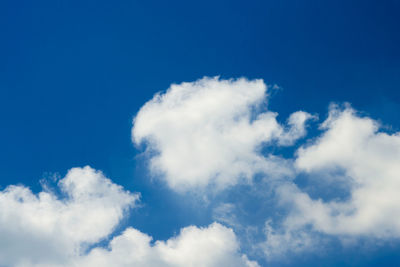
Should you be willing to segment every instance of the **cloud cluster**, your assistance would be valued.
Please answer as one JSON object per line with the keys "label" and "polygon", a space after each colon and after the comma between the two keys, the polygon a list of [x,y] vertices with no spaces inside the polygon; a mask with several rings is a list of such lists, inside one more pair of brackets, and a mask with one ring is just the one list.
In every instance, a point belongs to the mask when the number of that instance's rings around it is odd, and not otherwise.
{"label": "cloud cluster", "polygon": [[[267,255],[308,250],[314,249],[321,240],[321,234],[338,237],[343,240],[353,239],[355,242],[359,237],[387,240],[398,239],[400,235],[400,178],[400,133],[389,134],[380,131],[380,123],[368,117],[362,117],[347,104],[345,108],[341,108],[336,105],[331,105],[328,118],[320,125],[323,133],[308,144],[303,146],[298,150],[295,165],[298,171],[305,173],[314,179],[330,178],[325,181],[329,187],[339,183],[346,190],[347,194],[338,193],[337,197],[331,200],[313,197],[293,183],[288,183],[276,189],[279,202],[284,206],[290,206],[290,213],[276,229],[266,225],[266,241],[261,245]],[[318,180],[318,184],[324,183]]]}
{"label": "cloud cluster", "polygon": [[[236,184],[242,179],[249,180],[256,174],[261,174],[265,177],[292,177],[273,185],[281,207],[289,208],[289,214],[276,229],[267,224],[265,229],[266,241],[261,245],[269,256],[286,250],[299,251],[311,249],[321,233],[333,236],[363,236],[383,238],[399,237],[400,233],[400,223],[396,219],[400,214],[399,202],[400,190],[400,135],[379,132],[379,124],[371,118],[359,116],[349,105],[342,109],[335,105],[331,106],[328,117],[321,125],[322,135],[313,138],[298,149],[294,157],[286,159],[263,152],[262,146],[289,146],[306,134],[305,123],[314,116],[302,111],[295,112],[288,119],[286,125],[281,125],[276,119],[277,113],[266,110],[267,87],[262,80],[221,80],[217,78],[204,78],[195,82],[173,85],[163,94],[158,94],[141,108],[134,120],[132,132],[133,141],[137,144],[145,143],[150,157],[150,170],[164,178],[171,188],[179,191],[202,188],[212,185],[220,189]],[[310,195],[296,184],[297,175],[308,176],[310,185],[319,180],[314,186],[325,183],[341,184],[337,188],[346,190],[332,200],[326,200]]]}
{"label": "cloud cluster", "polygon": [[291,175],[291,169],[283,159],[271,155],[265,156],[260,153],[261,145],[271,143],[283,145],[289,145],[299,138],[305,135],[305,122],[312,117],[309,113],[299,111],[291,115],[285,127],[279,124],[276,119],[277,113],[264,110],[267,99],[267,87],[262,80],[248,80],[244,78],[233,80],[221,80],[217,78],[204,78],[197,81],[173,85],[163,94],[158,94],[141,108],[134,120],[134,126],[132,130],[133,141],[137,144],[146,143],[151,158],[150,165],[151,171],[164,177],[171,188],[181,191],[196,188],[203,188],[211,184],[220,189],[235,184],[242,178],[251,179],[254,174],[260,172],[275,177],[286,175]]}
{"label": "cloud cluster", "polygon": [[151,237],[132,228],[128,228],[124,233],[116,237],[111,241],[108,249],[98,248],[91,251],[89,255],[80,261],[79,266],[90,266],[103,267],[113,266],[126,267],[130,266],[151,267],[164,266],[169,267],[217,267],[221,266],[244,267],[255,267],[259,266],[256,262],[248,260],[246,256],[238,253],[239,249],[239,245],[235,235],[232,230],[217,223],[214,223],[205,228],[200,228],[193,226],[183,228],[178,236],[172,238],[166,241],[157,241],[151,245]]}
{"label": "cloud cluster", "polygon": [[[311,144],[299,149],[296,164],[297,168],[312,175],[318,176],[322,173],[339,172],[347,179],[346,184],[350,193],[348,198],[329,201],[324,201],[320,199],[313,199],[305,193],[293,187],[281,191],[283,197],[294,202],[296,215],[289,219],[294,223],[298,224],[311,223],[316,230],[324,233],[336,235],[345,235],[372,236],[380,238],[400,237],[400,223],[397,219],[400,215],[400,133],[389,134],[379,131],[379,123],[367,117],[360,117],[352,108],[348,107],[342,110],[336,106],[332,106],[328,118],[321,126],[325,132]],[[343,183],[343,176],[337,181]]]}
{"label": "cloud cluster", "polygon": [[127,192],[120,186],[114,184],[101,173],[89,167],[83,168],[74,168],[69,171],[65,178],[59,181],[59,187],[65,197],[59,199],[55,193],[43,191],[36,195],[24,186],[9,186],[0,193],[0,266],[31,266],[37,264],[46,264],[50,265],[65,261],[84,250],[88,245],[96,243],[111,233],[122,218],[129,207],[133,206],[139,195]]}
{"label": "cloud cluster", "polygon": [[58,197],[56,193],[45,190],[37,194],[32,193],[29,189],[23,186],[9,186],[0,193],[0,266],[21,267],[43,267],[68,266],[87,267],[114,266],[118,267],[131,266],[145,267],[150,266],[202,266],[206,267],[221,266],[256,267],[257,263],[249,260],[239,252],[240,248],[234,232],[230,229],[214,222],[207,228],[199,228],[192,226],[182,229],[179,235],[166,241],[151,242],[151,237],[132,228],[128,228],[121,234],[114,237],[106,248],[99,247],[98,242],[111,235],[120,221],[126,214],[127,209],[133,206],[140,196],[124,190],[121,186],[114,184],[100,172],[88,167],[71,169],[64,178],[59,181],[58,185],[64,197]]}
{"label": "cloud cluster", "polygon": [[[288,251],[299,253],[316,248],[321,236],[345,238],[377,238],[386,240],[400,237],[400,152],[400,133],[384,133],[377,121],[359,114],[348,105],[343,108],[331,104],[328,117],[320,126],[321,133],[304,142],[292,157],[284,158],[265,151],[265,146],[291,146],[300,138],[306,136],[306,122],[315,117],[303,111],[293,112],[284,124],[277,122],[277,114],[266,109],[267,88],[262,80],[204,78],[197,81],[173,85],[164,93],[157,94],[138,111],[132,130],[132,140],[136,145],[145,144],[151,172],[164,179],[170,188],[176,191],[199,190],[217,192],[251,180],[257,174],[263,177],[261,191],[267,185],[275,200],[276,207],[265,210],[283,211],[283,218],[266,213],[262,220],[265,240],[258,239],[248,248],[263,250],[267,258],[284,254]],[[155,241],[148,235],[130,227],[118,235],[114,230],[139,198],[138,194],[132,193],[113,183],[100,172],[88,167],[71,169],[58,183],[59,193],[46,189],[36,195],[24,186],[9,186],[0,192],[0,265],[21,267],[68,266],[88,267],[114,266],[118,267],[131,266],[175,266],[212,267],[217,266],[252,267],[259,266],[243,253],[239,240],[233,229],[238,228],[243,234],[253,226],[244,225],[234,201],[214,203],[213,218],[220,222],[204,227],[189,226],[182,229],[179,234],[165,241]],[[346,189],[330,199],[307,192],[307,186],[316,187],[323,185]],[[306,187],[297,182],[300,176],[308,178]],[[257,187],[257,178],[251,183],[246,183],[248,187]],[[272,183],[271,178],[284,178],[277,183]],[[324,187],[318,192],[323,195]]]}

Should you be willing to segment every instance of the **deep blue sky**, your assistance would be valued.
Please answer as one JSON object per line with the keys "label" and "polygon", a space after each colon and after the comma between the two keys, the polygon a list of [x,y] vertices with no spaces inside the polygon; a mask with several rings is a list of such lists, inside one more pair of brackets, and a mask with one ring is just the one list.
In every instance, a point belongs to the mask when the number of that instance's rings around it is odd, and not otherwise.
{"label": "deep blue sky", "polygon": [[195,203],[182,203],[181,198],[158,183],[149,181],[138,154],[130,139],[132,119],[138,109],[158,91],[164,90],[173,82],[192,81],[205,76],[262,78],[269,84],[278,84],[283,90],[274,93],[269,107],[280,114],[279,119],[284,120],[288,114],[299,109],[325,116],[330,101],[348,101],[356,108],[399,130],[400,92],[400,0],[377,1],[170,1],[7,1],[0,2],[0,185],[3,189],[7,184],[23,183],[39,191],[39,179],[55,173],[62,175],[71,167],[88,165],[101,170],[109,177],[129,190],[142,192],[144,207],[133,212],[135,218],[129,223],[158,238],[167,238],[181,227],[193,223],[200,225],[210,223],[210,218],[192,210]]}

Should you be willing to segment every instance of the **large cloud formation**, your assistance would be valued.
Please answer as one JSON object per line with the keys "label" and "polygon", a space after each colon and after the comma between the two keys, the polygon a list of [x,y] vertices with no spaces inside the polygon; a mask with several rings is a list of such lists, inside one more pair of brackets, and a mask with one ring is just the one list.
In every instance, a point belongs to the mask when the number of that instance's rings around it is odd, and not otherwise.
{"label": "large cloud formation", "polygon": [[361,116],[347,104],[343,109],[336,105],[331,105],[328,117],[321,125],[322,134],[307,144],[298,149],[295,164],[298,171],[311,177],[310,184],[316,178],[315,186],[324,185],[341,189],[333,199],[324,199],[320,197],[313,197],[293,183],[287,183],[277,188],[279,201],[282,205],[291,207],[289,214],[275,230],[267,223],[266,228],[267,239],[262,245],[264,250],[267,255],[284,253],[288,251],[301,251],[314,249],[320,240],[321,234],[338,237],[342,240],[356,240],[361,237],[385,240],[399,239],[400,235],[400,174],[400,133],[390,134],[380,131],[380,123],[368,117]]}
{"label": "large cloud formation", "polygon": [[[163,178],[171,189],[178,191],[212,189],[214,193],[244,181],[251,181],[255,174],[260,174],[262,182],[270,187],[267,191],[277,198],[273,210],[286,215],[278,217],[268,213],[262,219],[265,239],[250,245],[249,249],[262,249],[268,258],[290,251],[299,253],[316,247],[320,237],[338,237],[342,239],[373,238],[388,240],[400,237],[400,133],[385,133],[377,121],[358,113],[348,105],[343,107],[331,105],[328,117],[320,126],[321,133],[301,144],[293,156],[286,159],[264,151],[264,146],[292,146],[296,140],[306,135],[306,121],[314,117],[303,111],[294,112],[283,125],[276,120],[277,114],[266,109],[267,87],[262,80],[204,78],[194,82],[172,85],[164,94],[158,94],[141,108],[134,120],[131,137],[136,144],[145,144],[150,161],[150,171]],[[24,186],[9,186],[0,192],[0,266],[34,267],[55,266],[117,266],[171,266],[213,267],[218,266],[259,266],[256,262],[249,260],[243,252],[239,241],[247,238],[235,236],[234,228],[251,229],[251,225],[239,225],[249,221],[238,219],[239,214],[233,214],[235,203],[216,203],[215,218],[220,221],[205,227],[188,226],[166,241],[153,241],[150,236],[130,227],[121,233],[115,233],[116,227],[138,200],[139,195],[128,191],[113,183],[100,172],[88,167],[71,169],[54,190],[45,189],[36,195]],[[337,195],[329,198],[323,195],[327,187],[338,188]],[[310,187],[319,189],[319,196],[308,191]],[[307,177],[307,185],[298,182],[299,177]],[[258,179],[246,185],[256,188]],[[272,182],[271,178],[288,178]],[[232,229],[219,223],[230,225]]]}
{"label": "large cloud formation", "polygon": [[288,126],[284,127],[278,123],[276,119],[277,113],[264,110],[267,99],[267,87],[262,80],[248,80],[244,78],[233,80],[223,80],[207,77],[194,82],[188,82],[173,85],[163,94],[158,94],[141,108],[134,120],[134,126],[132,130],[133,141],[137,144],[145,142],[151,155],[150,169],[155,173],[160,174],[164,177],[171,188],[182,191],[194,188],[201,188],[211,184],[215,185],[220,189],[237,183],[240,178],[250,179],[255,173],[260,172],[273,176],[291,175],[291,169],[283,160],[272,155],[265,156],[260,153],[259,149],[262,144],[274,142],[281,145],[289,145],[306,133],[304,124],[312,115],[300,111],[292,114],[288,120]]}
{"label": "large cloud formation", "polygon": [[128,228],[120,235],[115,236],[106,248],[98,247],[97,243],[110,236],[126,213],[128,208],[132,207],[140,196],[124,190],[121,186],[114,184],[100,172],[88,167],[71,169],[64,178],[59,181],[59,188],[65,197],[59,198],[56,193],[44,190],[38,194],[34,194],[27,188],[23,186],[9,186],[0,193],[0,266],[21,267],[43,267],[68,266],[87,267],[114,266],[118,267],[131,266],[145,267],[150,266],[196,266],[213,267],[221,266],[254,267],[259,265],[255,262],[248,260],[246,256],[239,253],[240,248],[234,232],[230,229],[214,222],[207,228],[199,228],[192,226],[182,229],[180,234],[166,241],[151,242],[151,237],[132,228]]}
{"label": "large cloud formation", "polygon": [[[262,80],[221,80],[217,78],[204,78],[195,82],[173,85],[163,94],[158,94],[141,108],[134,120],[132,132],[133,141],[137,144],[146,143],[150,158],[150,170],[164,178],[171,188],[179,191],[215,185],[220,189],[238,183],[241,178],[251,179],[256,173],[261,173],[266,177],[291,177],[273,185],[279,203],[286,208],[291,206],[289,215],[276,230],[267,223],[265,229],[267,240],[263,245],[267,254],[288,249],[296,251],[312,247],[316,233],[335,236],[391,238],[400,236],[400,224],[397,219],[400,214],[399,198],[400,194],[400,137],[398,133],[390,134],[379,131],[379,123],[370,118],[361,116],[348,105],[344,108],[332,105],[328,117],[321,125],[322,134],[311,139],[297,150],[295,157],[284,159],[264,152],[259,148],[266,145],[271,146],[291,145],[298,139],[306,135],[305,122],[313,116],[303,111],[294,112],[289,118],[286,125],[281,125],[276,119],[278,114],[264,109],[267,98],[267,87]],[[308,186],[319,186],[325,182],[335,185],[340,191],[334,199],[328,200],[310,195],[295,183],[298,175],[308,176]]]}
{"label": "large cloud formation", "polygon": [[379,123],[368,117],[361,117],[351,108],[340,109],[336,106],[332,106],[328,117],[321,127],[325,132],[311,144],[299,149],[296,164],[297,168],[312,175],[319,175],[323,173],[342,173],[337,182],[345,183],[350,193],[347,198],[329,201],[313,200],[306,194],[292,188],[282,192],[285,198],[293,199],[297,214],[296,219],[292,218],[297,223],[311,223],[316,230],[329,234],[352,235],[365,235],[381,238],[400,237],[400,188],[400,133],[389,134],[384,132],[379,132]]}
{"label": "large cloud formation", "polygon": [[54,264],[60,262],[67,262],[69,258],[80,253],[89,245],[96,243],[111,233],[122,218],[129,207],[133,206],[139,195],[127,192],[120,186],[114,184],[101,173],[89,167],[83,168],[74,168],[69,171],[65,178],[59,181],[59,188],[66,197],[59,199],[55,193],[43,191],[36,195],[24,186],[9,186],[0,193],[0,266],[31,266],[37,264]]}

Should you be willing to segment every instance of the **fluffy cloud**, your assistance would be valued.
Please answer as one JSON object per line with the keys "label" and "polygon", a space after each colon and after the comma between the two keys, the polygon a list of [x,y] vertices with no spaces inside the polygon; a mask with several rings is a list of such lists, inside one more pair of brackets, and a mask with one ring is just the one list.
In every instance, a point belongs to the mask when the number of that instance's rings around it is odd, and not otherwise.
{"label": "fluffy cloud", "polygon": [[134,121],[132,136],[134,143],[139,144],[145,142],[148,146],[151,156],[150,168],[153,173],[162,174],[171,188],[178,190],[185,190],[196,187],[204,187],[212,183],[220,188],[236,184],[240,178],[250,179],[256,172],[262,172],[272,176],[290,175],[292,169],[281,159],[272,155],[262,155],[259,151],[261,145],[273,142],[283,145],[289,145],[305,134],[304,124],[311,116],[304,112],[296,112],[290,116],[287,127],[281,126],[276,119],[277,113],[264,110],[267,99],[267,87],[262,80],[248,80],[243,78],[235,80],[221,80],[217,78],[204,78],[195,82],[184,83],[171,86],[166,93],[156,95],[140,109]]}
{"label": "fluffy cloud", "polygon": [[317,231],[331,235],[350,236],[370,236],[378,238],[387,238],[400,237],[400,186],[400,133],[389,134],[379,131],[380,126],[378,122],[370,118],[360,116],[348,105],[344,110],[332,105],[328,119],[320,126],[325,132],[312,143],[299,149],[296,164],[297,168],[315,177],[322,176],[331,173],[338,173],[342,175],[331,176],[340,178],[335,182],[344,183],[350,193],[348,197],[325,201],[321,199],[314,199],[294,185],[290,185],[280,188],[280,195],[283,202],[291,202],[295,205],[294,211],[285,222],[293,227],[309,224]]}
{"label": "fluffy cloud", "polygon": [[168,240],[152,242],[151,237],[132,228],[128,228],[120,235],[113,238],[108,245],[107,249],[99,247],[97,243],[112,234],[128,208],[134,205],[139,196],[126,191],[120,186],[114,184],[100,172],[88,167],[71,169],[65,177],[58,182],[59,188],[65,197],[59,198],[55,193],[45,190],[37,194],[32,193],[29,189],[23,186],[10,186],[0,192],[0,266],[21,267],[47,267],[64,266],[89,267],[114,266],[118,267],[131,266],[145,267],[150,266],[184,266],[205,267],[222,266],[257,267],[257,263],[249,260],[239,252],[240,248],[234,232],[230,229],[219,224],[215,223],[205,228],[199,228],[192,226],[182,229],[179,235]]}
{"label": "fluffy cloud", "polygon": [[[264,205],[279,204],[266,210],[271,212],[260,219],[261,224],[275,212],[278,223],[273,226],[269,219],[264,226],[244,225],[248,220],[239,217],[245,213],[237,213],[235,198],[226,203],[215,203],[213,218],[236,229],[238,233],[258,233],[264,228],[265,240],[236,236],[232,229],[217,223],[202,228],[191,226],[182,229],[179,234],[165,241],[153,241],[149,235],[129,227],[102,247],[99,242],[109,238],[129,208],[134,206],[139,197],[114,184],[100,172],[89,167],[72,169],[58,184],[58,193],[45,189],[36,195],[24,186],[10,186],[0,192],[0,265],[21,267],[70,266],[84,267],[99,266],[171,266],[211,267],[216,266],[259,266],[256,262],[251,261],[242,253],[238,240],[254,242],[245,248],[263,250],[267,258],[316,248],[321,236],[357,237],[371,237],[385,239],[400,237],[400,174],[400,133],[391,134],[380,131],[380,123],[370,118],[361,116],[349,106],[342,108],[332,105],[328,117],[321,125],[322,134],[299,148],[293,158],[285,159],[263,152],[263,146],[289,146],[306,134],[305,123],[314,117],[304,111],[293,112],[285,124],[278,123],[276,113],[266,110],[267,87],[262,80],[221,80],[217,78],[204,78],[195,82],[173,85],[163,94],[158,94],[141,108],[134,120],[131,137],[137,145],[145,143],[150,161],[150,169],[154,174],[161,175],[172,189],[180,191],[195,189],[223,189],[242,180],[249,181],[256,174],[262,174],[266,177],[291,177],[275,183],[269,179],[255,180],[251,191],[260,195],[257,200],[277,197]],[[321,186],[339,185],[342,190],[334,199],[320,198],[308,193],[307,186]],[[296,178],[299,174],[308,179],[305,187],[296,184]],[[288,211],[287,216],[282,219],[282,210]],[[271,196],[265,197],[265,187]]]}
{"label": "fluffy cloud", "polygon": [[92,250],[88,256],[80,260],[78,266],[91,266],[102,267],[115,266],[126,267],[130,266],[151,267],[165,266],[176,267],[217,267],[221,266],[244,267],[255,267],[259,266],[256,262],[248,260],[246,256],[238,253],[239,247],[235,234],[232,230],[217,223],[214,223],[206,228],[198,228],[194,226],[183,228],[178,236],[172,238],[166,241],[156,241],[153,245],[151,242],[151,237],[129,227],[122,235],[116,237],[111,241],[108,249],[98,248]]}
{"label": "fluffy cloud", "polygon": [[43,191],[36,195],[24,186],[10,186],[0,192],[0,266],[29,266],[37,264],[44,264],[53,265],[59,262],[67,262],[69,258],[80,253],[87,245],[95,243],[107,236],[112,232],[123,216],[125,211],[138,200],[138,195],[125,191],[119,186],[114,184],[100,172],[94,170],[89,167],[83,168],[74,168],[69,171],[65,178],[59,181],[59,187],[65,198],[59,198],[52,192]]}
{"label": "fluffy cloud", "polygon": [[[212,185],[219,189],[236,184],[242,179],[249,180],[258,172],[267,177],[277,177],[288,176],[295,179],[298,174],[308,178],[306,187],[317,187],[329,183],[340,190],[334,199],[325,199],[312,196],[289,179],[270,184],[274,189],[279,205],[276,209],[289,207],[289,214],[276,229],[267,224],[265,231],[267,240],[260,245],[268,255],[285,253],[284,251],[302,251],[313,248],[321,235],[388,238],[400,236],[400,223],[396,219],[400,214],[400,163],[400,133],[390,134],[380,131],[380,124],[371,118],[359,116],[348,104],[344,109],[332,104],[328,117],[321,125],[322,134],[309,140],[306,145],[301,146],[293,158],[285,159],[263,152],[262,146],[289,146],[306,134],[305,123],[314,116],[302,111],[294,112],[283,126],[276,120],[277,114],[265,109],[267,98],[267,87],[262,80],[221,80],[217,78],[205,78],[195,82],[173,85],[163,94],[158,94],[141,108],[134,120],[132,139],[137,144],[146,143],[150,158],[150,170],[166,179],[169,186],[177,191],[206,187]],[[320,188],[320,195],[326,189]],[[228,221],[233,225],[231,216]]]}

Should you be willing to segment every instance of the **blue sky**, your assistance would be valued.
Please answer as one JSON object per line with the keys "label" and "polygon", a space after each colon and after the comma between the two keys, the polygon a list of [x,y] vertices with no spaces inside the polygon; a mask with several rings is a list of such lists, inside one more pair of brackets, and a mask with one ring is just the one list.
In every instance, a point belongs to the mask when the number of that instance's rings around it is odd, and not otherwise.
{"label": "blue sky", "polygon": [[[347,244],[337,229],[312,232],[312,237],[323,235],[323,249],[288,253],[282,257],[267,256],[252,250],[255,240],[264,240],[263,228],[267,219],[279,224],[291,211],[277,207],[273,185],[261,183],[256,190],[251,185],[239,183],[216,192],[195,194],[190,190],[176,190],[168,184],[167,166],[157,176],[149,168],[149,161],[156,156],[144,152],[153,145],[146,143],[132,144],[132,121],[142,107],[158,92],[165,92],[173,83],[192,82],[202,78],[219,76],[221,80],[233,78],[262,79],[269,87],[267,101],[269,110],[278,113],[277,121],[284,126],[291,113],[301,110],[320,117],[307,122],[307,135],[298,138],[289,146],[257,146],[265,154],[270,153],[286,159],[294,159],[299,148],[320,138],[326,130],[317,128],[327,118],[330,104],[348,102],[357,113],[351,119],[371,118],[381,123],[382,131],[390,135],[400,131],[398,116],[400,109],[400,69],[399,0],[382,1],[177,1],[51,1],[29,2],[2,1],[0,5],[0,117],[0,189],[17,184],[28,186],[35,193],[42,191],[40,180],[44,179],[51,188],[58,188],[52,177],[64,177],[71,168],[89,165],[128,191],[141,193],[140,202],[118,223],[118,227],[100,240],[105,247],[108,241],[130,226],[159,240],[166,240],[179,234],[180,229],[187,226],[206,227],[218,219],[215,213],[222,204],[231,203],[235,208],[233,213],[241,227],[219,223],[234,230],[241,247],[240,252],[263,266],[383,266],[398,266],[399,237],[392,233],[390,238],[361,233]],[[309,182],[321,173],[300,173],[293,184],[313,197],[348,197],[348,188],[340,182],[323,186]],[[344,167],[332,176],[351,176],[352,170]],[[243,229],[250,226],[257,228],[250,238]],[[263,180],[263,170],[251,177],[256,181]],[[0,258],[0,264],[12,264]]]}

